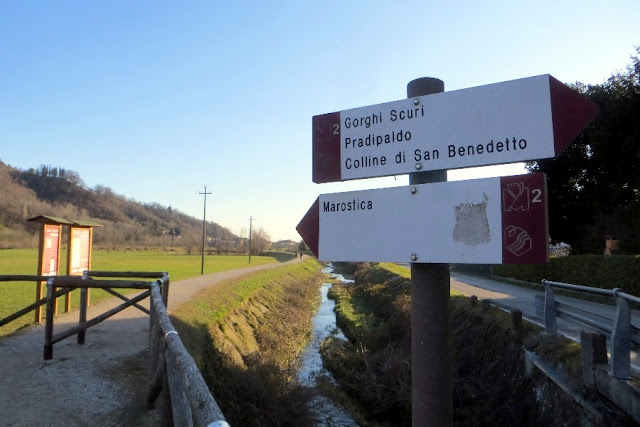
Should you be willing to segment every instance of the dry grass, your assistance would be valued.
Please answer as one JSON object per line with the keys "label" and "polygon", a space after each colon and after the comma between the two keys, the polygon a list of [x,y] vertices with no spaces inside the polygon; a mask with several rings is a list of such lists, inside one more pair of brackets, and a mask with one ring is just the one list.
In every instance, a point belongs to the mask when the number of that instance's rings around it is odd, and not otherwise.
{"label": "dry grass", "polygon": [[310,425],[307,405],[308,393],[297,382],[297,356],[311,336],[311,319],[319,300],[319,287],[323,279],[318,262],[310,258],[301,263],[251,275],[208,290],[175,312],[172,320],[189,351],[198,362],[208,384],[225,415],[232,425]]}

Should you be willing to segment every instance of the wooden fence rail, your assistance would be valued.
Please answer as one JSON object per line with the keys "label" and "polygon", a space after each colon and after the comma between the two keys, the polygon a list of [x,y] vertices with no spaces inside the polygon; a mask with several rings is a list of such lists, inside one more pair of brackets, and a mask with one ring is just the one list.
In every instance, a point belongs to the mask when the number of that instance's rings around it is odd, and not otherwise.
{"label": "wooden fence rail", "polygon": [[[162,395],[160,411],[163,426],[228,426],[223,414],[207,386],[194,360],[186,349],[170,321],[167,309],[169,290],[169,275],[164,272],[120,272],[86,271],[84,276],[47,278],[47,311],[45,331],[44,359],[53,358],[53,344],[77,333],[79,345],[84,343],[86,329],[105,320],[127,307],[135,307],[150,315],[149,374],[147,401],[149,408],[153,408],[158,397]],[[53,336],[53,305],[56,298],[74,289],[81,289],[80,320],[78,325]],[[124,300],[122,304],[90,320],[86,320],[86,311],[87,291],[90,287],[106,290]],[[117,293],[112,289],[140,289],[145,291],[131,299]],[[149,296],[151,310],[146,309],[137,303]],[[147,282],[139,280],[120,280],[123,278],[156,278],[155,282]],[[96,280],[97,277],[117,278],[119,280]]]}
{"label": "wooden fence rail", "polygon": [[[47,300],[46,297],[40,299],[18,311],[0,320],[0,327],[5,325],[42,306],[46,304]],[[34,282],[36,283],[45,282],[51,278],[50,276],[26,275],[0,275],[0,282],[8,282],[12,281],[25,282]],[[58,276],[62,278],[67,276]]]}
{"label": "wooden fence rail", "polygon": [[151,309],[149,386],[147,400],[152,408],[161,390],[163,395],[163,407],[160,412],[168,419],[170,413],[175,425],[186,426],[209,426],[213,425],[222,426],[228,425],[223,414],[209,390],[194,360],[184,346],[177,332],[171,323],[160,286],[164,284],[164,278],[151,285]]}
{"label": "wooden fence rail", "polygon": [[[96,280],[85,275],[85,276],[52,277],[47,282],[46,313],[44,355],[44,360],[50,360],[53,356],[53,344],[71,336],[77,334],[79,344],[84,344],[86,330],[91,327],[109,318],[130,306],[137,306],[137,303],[150,296],[150,282],[117,280]],[[140,289],[146,291],[131,299],[120,295],[126,302],[90,320],[86,320],[87,304],[87,290],[92,288],[103,289],[120,289]],[[56,299],[62,295],[70,292],[75,289],[81,289],[80,318],[77,326],[53,335],[54,318],[54,304]]]}

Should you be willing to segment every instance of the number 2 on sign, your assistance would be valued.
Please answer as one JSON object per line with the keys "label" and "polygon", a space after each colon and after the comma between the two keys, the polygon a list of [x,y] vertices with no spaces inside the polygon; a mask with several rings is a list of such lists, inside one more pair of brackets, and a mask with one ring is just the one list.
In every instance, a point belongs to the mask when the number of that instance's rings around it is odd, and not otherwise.
{"label": "number 2 on sign", "polygon": [[532,203],[541,203],[542,201],[541,197],[542,195],[542,190],[540,189],[532,189],[533,199],[532,198]]}

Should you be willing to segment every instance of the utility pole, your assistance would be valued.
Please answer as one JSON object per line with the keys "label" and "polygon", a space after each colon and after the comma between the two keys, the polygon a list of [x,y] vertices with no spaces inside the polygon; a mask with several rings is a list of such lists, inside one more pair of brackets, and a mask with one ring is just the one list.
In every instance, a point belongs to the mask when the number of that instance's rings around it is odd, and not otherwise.
{"label": "utility pole", "polygon": [[252,241],[252,223],[253,219],[251,216],[249,219],[250,223],[249,236],[249,263],[251,263],[251,259]]}
{"label": "utility pole", "polygon": [[[449,325],[450,283],[449,264],[411,263],[411,334],[412,368],[412,425],[417,426],[452,426],[452,401],[451,358]],[[407,97],[410,98],[444,92],[444,82],[435,78],[420,78],[407,83]],[[447,170],[409,173],[410,185],[447,181]]]}
{"label": "utility pole", "polygon": [[204,195],[204,205],[203,220],[202,243],[201,266],[201,275],[205,274],[204,273],[204,264],[205,250],[206,228],[206,202],[207,194],[212,194],[211,192],[207,192],[207,187],[205,184],[203,192],[199,192],[199,194]]}

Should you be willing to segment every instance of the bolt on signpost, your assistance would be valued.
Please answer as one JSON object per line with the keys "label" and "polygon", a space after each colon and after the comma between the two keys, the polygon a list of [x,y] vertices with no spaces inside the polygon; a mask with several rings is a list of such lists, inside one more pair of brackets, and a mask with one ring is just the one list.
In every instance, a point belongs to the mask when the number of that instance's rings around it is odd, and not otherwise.
{"label": "bolt on signpost", "polygon": [[560,154],[597,113],[596,104],[548,75],[522,79],[444,93],[444,82],[431,78],[416,79],[407,85],[408,99],[321,115],[313,117],[313,182],[320,183],[408,173],[411,186],[320,195],[296,228],[310,250],[322,261],[372,261],[411,262],[412,288],[412,416],[414,425],[446,426],[452,424],[452,395],[449,334],[449,263],[502,264],[538,264],[547,262],[548,231],[546,177],[539,174],[453,182],[446,182],[448,169],[516,162],[554,157]]}

